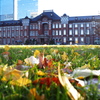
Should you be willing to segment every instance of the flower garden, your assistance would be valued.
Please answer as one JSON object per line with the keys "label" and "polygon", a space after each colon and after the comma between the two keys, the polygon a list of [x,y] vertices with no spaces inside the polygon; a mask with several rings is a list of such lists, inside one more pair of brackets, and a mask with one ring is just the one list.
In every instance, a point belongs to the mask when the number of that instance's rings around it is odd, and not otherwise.
{"label": "flower garden", "polygon": [[34,46],[36,45],[28,46],[24,46],[26,45],[20,46],[21,45],[14,46],[6,45],[0,47],[0,100],[99,100],[100,98],[100,50],[100,46],[98,45],[84,45],[80,46],[76,45],[48,45]]}

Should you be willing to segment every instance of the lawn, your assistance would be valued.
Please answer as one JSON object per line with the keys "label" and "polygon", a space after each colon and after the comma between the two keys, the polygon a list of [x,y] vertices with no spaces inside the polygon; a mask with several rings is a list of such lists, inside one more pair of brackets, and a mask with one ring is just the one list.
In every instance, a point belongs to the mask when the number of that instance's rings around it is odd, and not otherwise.
{"label": "lawn", "polygon": [[[4,45],[0,46],[0,84],[1,82],[0,89],[0,100],[79,100],[92,100],[96,100],[100,99],[100,86],[99,82],[100,70],[100,46],[98,45],[46,45],[18,45]],[[80,83],[81,80],[84,84],[84,85]],[[79,95],[75,97],[75,93]]]}

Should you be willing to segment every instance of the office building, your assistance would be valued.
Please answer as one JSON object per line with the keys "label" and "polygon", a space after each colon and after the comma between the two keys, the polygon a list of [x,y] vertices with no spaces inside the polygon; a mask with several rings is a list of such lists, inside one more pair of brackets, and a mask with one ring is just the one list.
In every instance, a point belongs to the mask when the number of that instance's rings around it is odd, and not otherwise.
{"label": "office building", "polygon": [[18,8],[17,6],[18,10],[18,19],[23,18],[26,16],[29,16],[27,17],[31,18],[35,17],[38,13],[38,0],[18,0]]}
{"label": "office building", "polygon": [[29,16],[27,17],[31,18],[35,17],[38,13],[38,0],[0,0],[0,21],[11,20],[15,20],[23,18],[26,16]]}
{"label": "office building", "polygon": [[13,15],[14,10],[14,6],[12,5],[14,5],[14,1],[12,0],[0,0],[0,21],[7,20],[14,20],[14,13]]}

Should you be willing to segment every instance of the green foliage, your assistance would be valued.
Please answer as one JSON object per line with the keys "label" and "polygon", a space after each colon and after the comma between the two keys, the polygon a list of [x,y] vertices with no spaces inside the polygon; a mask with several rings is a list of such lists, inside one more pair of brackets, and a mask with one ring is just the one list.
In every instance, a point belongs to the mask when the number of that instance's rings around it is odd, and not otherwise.
{"label": "green foliage", "polygon": [[[62,65],[61,67],[63,68],[65,66],[63,66],[64,61],[62,59],[62,55],[64,51],[68,57],[68,59],[66,59],[66,62],[71,62],[71,68],[74,69],[78,67],[85,66],[83,65],[88,64],[90,65],[90,69],[100,69],[100,46],[75,46],[75,45],[73,46],[39,46],[41,47],[37,46],[11,46],[9,52],[10,52],[9,59],[10,60],[6,60],[3,56],[2,53],[5,52],[4,48],[2,47],[0,47],[0,65],[4,66],[5,65],[11,66],[14,65],[15,67],[18,60],[22,60],[25,64],[24,59],[34,55],[33,54],[35,50],[38,50],[43,53],[44,51],[44,56],[51,55],[54,60],[53,59],[53,63],[57,68],[57,64],[59,61]],[[70,99],[67,94],[65,89],[58,86],[54,83],[47,89],[46,86],[43,86],[41,89],[37,83],[37,86],[33,85],[23,87],[13,86],[9,84],[9,81],[5,82],[1,82],[2,76],[0,76],[0,96],[0,100],[28,100],[27,96],[31,88],[36,88],[39,94],[45,94],[47,100],[70,100]],[[90,85],[89,90],[85,90],[80,88],[80,90],[86,93],[86,100],[91,100],[91,98],[94,100],[98,100],[99,96],[98,97],[97,92],[98,92],[95,86]],[[31,69],[29,69],[29,76],[28,78],[32,80],[38,79],[38,78],[42,77],[35,74],[38,70],[37,66],[33,66],[35,67]],[[54,50],[56,49],[59,51],[55,54],[53,53],[53,49]],[[43,71],[42,68],[41,70]],[[91,94],[92,92],[92,96]]]}

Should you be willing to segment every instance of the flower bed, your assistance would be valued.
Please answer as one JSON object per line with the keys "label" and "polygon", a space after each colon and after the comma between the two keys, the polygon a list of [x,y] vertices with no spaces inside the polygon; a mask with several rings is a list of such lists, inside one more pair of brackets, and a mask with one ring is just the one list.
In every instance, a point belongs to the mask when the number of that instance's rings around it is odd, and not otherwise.
{"label": "flower bed", "polygon": [[36,46],[10,46],[6,45],[0,47],[0,84],[1,82],[0,91],[0,100],[24,100],[22,99],[29,100],[78,100],[80,97],[80,100],[91,100],[92,97],[94,99],[92,100],[97,100],[100,98],[99,87],[99,79],[100,73],[99,75],[100,63],[100,46],[95,46],[91,45],[81,46],[74,45],[70,46],[58,46],[50,46],[46,45]]}

